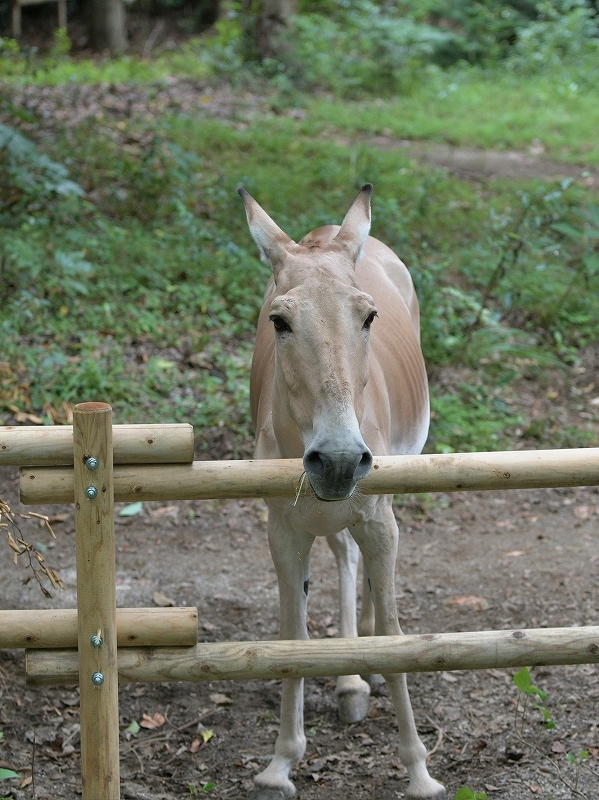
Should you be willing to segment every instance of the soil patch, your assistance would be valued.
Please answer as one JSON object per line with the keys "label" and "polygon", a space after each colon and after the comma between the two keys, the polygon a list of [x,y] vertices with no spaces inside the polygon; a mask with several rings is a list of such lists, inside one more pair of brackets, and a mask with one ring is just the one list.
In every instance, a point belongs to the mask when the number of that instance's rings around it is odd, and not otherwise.
{"label": "soil patch", "polygon": [[[417,161],[443,169],[464,179],[492,178],[494,177],[512,180],[539,180],[550,181],[570,179],[575,180],[589,188],[596,189],[599,185],[599,170],[590,166],[556,161],[542,156],[537,152],[526,153],[515,151],[487,150],[471,147],[457,147],[448,145],[406,140],[398,140],[380,136],[368,139],[370,145],[376,145],[384,149],[396,149],[405,148],[409,155]],[[544,148],[540,145],[530,149],[542,152]]]}

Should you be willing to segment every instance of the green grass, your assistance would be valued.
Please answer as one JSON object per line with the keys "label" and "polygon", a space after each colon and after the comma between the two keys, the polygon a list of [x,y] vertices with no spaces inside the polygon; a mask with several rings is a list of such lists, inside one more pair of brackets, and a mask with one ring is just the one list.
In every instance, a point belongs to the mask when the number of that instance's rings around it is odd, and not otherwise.
{"label": "green grass", "polygon": [[198,80],[202,80],[214,74],[214,69],[205,56],[205,43],[193,39],[177,51],[168,52],[157,58],[147,59],[134,55],[126,55],[116,58],[104,57],[79,59],[68,56],[69,40],[59,42],[49,53],[41,55],[25,50],[21,52],[16,40],[0,40],[0,75],[6,84],[28,84],[54,86],[69,83],[87,83],[91,84],[159,81],[171,75]]}
{"label": "green grass", "polygon": [[545,148],[545,156],[562,161],[593,165],[599,163],[599,86],[595,81],[583,86],[566,75],[522,75],[499,68],[485,70],[455,70],[447,72],[431,71],[429,76],[413,85],[411,93],[385,102],[375,99],[352,101],[319,97],[309,100],[306,107],[311,123],[331,125],[340,130],[354,133],[387,134],[399,139],[414,139],[454,145],[504,150],[511,149],[526,151],[539,140]]}

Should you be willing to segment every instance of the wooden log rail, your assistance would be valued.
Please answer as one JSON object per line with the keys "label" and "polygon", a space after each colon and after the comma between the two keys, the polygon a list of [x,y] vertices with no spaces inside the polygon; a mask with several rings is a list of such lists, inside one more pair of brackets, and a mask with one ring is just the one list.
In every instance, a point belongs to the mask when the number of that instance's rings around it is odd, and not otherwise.
{"label": "wooden log rail", "polygon": [[[599,485],[599,447],[584,449],[493,452],[375,457],[372,472],[358,485],[364,494],[399,494],[425,492],[449,492],[471,490],[523,489]],[[114,469],[115,501],[156,500],[187,500],[251,497],[295,496],[303,470],[302,459],[273,460],[225,461],[196,461],[190,464],[169,466],[168,471],[158,465],[118,466]],[[24,467],[21,471],[21,498],[23,503],[73,502],[73,469],[66,467]]]}
{"label": "wooden log rail", "polygon": [[[113,464],[191,463],[194,456],[194,428],[188,424],[125,424],[113,426]],[[73,447],[73,426],[34,427],[30,426],[0,426],[0,465],[72,465],[74,460]]]}
{"label": "wooden log rail", "polygon": [[[194,607],[162,608],[116,608],[116,631],[118,647],[145,647],[191,646],[197,643],[198,611]],[[77,648],[77,609],[43,609],[39,610],[0,610],[0,648]]]}
{"label": "wooden log rail", "polygon": [[[471,632],[315,640],[200,643],[190,648],[127,648],[118,652],[118,674],[120,682],[193,681],[265,679],[383,673],[482,669],[530,666],[599,663],[599,626],[569,628]],[[26,654],[27,682],[34,685],[72,684],[78,682],[78,660],[76,651],[29,650]]]}

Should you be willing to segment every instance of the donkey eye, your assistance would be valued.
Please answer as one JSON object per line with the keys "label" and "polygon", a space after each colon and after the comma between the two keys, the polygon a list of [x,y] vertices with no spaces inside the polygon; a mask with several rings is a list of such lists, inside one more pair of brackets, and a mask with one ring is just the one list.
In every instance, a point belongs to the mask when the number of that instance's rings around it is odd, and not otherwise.
{"label": "donkey eye", "polygon": [[274,314],[270,316],[270,319],[273,323],[276,332],[281,333],[291,331],[291,327],[285,319],[278,315]]}
{"label": "donkey eye", "polygon": [[372,311],[367,318],[364,323],[363,327],[365,330],[369,330],[372,323],[374,319],[377,315],[377,311]]}

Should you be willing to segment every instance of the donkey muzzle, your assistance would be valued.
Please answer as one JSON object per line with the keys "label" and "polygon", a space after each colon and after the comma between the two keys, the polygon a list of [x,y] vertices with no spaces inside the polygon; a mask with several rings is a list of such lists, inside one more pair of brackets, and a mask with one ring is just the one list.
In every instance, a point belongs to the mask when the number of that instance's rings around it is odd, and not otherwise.
{"label": "donkey muzzle", "polygon": [[367,476],[372,468],[373,456],[369,449],[365,445],[352,451],[327,451],[314,448],[308,450],[305,454],[303,460],[305,471],[312,487],[318,499],[325,501],[337,501],[349,498],[355,490],[357,482]]}

